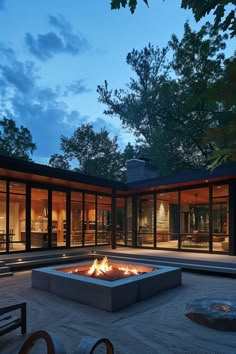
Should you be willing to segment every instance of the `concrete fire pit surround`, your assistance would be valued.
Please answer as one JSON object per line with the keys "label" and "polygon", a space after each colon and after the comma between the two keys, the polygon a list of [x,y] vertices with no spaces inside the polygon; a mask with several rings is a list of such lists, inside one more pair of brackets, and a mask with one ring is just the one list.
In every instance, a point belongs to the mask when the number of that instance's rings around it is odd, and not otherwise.
{"label": "concrete fire pit surround", "polygon": [[[236,301],[225,299],[216,299],[203,298],[199,299],[196,299],[188,303],[186,307],[186,311],[185,315],[193,321],[197,323],[217,330],[224,331],[236,331]],[[229,312],[218,309],[225,306],[229,308]]]}
{"label": "concrete fire pit surround", "polygon": [[62,297],[104,310],[114,312],[135,303],[146,299],[157,294],[161,291],[169,289],[181,285],[181,269],[177,268],[136,262],[118,261],[112,260],[112,263],[123,264],[125,262],[132,265],[155,268],[156,269],[148,273],[119,280],[113,281],[107,281],[89,277],[66,273],[58,270],[65,268],[84,265],[91,265],[92,261],[81,262],[65,266],[54,266],[32,270],[31,284],[32,288],[47,291]]}

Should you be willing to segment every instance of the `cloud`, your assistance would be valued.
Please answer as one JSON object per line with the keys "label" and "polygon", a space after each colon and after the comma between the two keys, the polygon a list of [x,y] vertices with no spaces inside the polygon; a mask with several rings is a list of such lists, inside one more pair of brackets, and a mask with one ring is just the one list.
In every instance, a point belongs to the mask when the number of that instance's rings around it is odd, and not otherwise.
{"label": "cloud", "polygon": [[57,30],[57,33],[52,31],[45,34],[38,34],[35,39],[32,34],[28,32],[25,36],[25,42],[28,49],[32,55],[41,60],[45,61],[51,58],[55,55],[61,53],[67,53],[73,55],[77,55],[82,53],[88,49],[88,43],[85,37],[80,33],[74,33],[72,28],[69,22],[65,20],[63,16],[55,16],[49,15],[49,24]]}
{"label": "cloud", "polygon": [[83,123],[88,121],[88,117],[80,115],[79,111],[71,111],[65,103],[61,101],[60,89],[56,88],[43,87],[39,85],[39,80],[38,71],[33,62],[22,62],[18,60],[14,51],[0,43],[0,115],[5,116],[9,118],[13,118],[17,124],[21,124],[29,129],[32,135],[33,139],[37,146],[37,150],[34,155],[33,160],[37,156],[41,158],[45,156],[49,158],[51,154],[59,152],[60,144],[60,138],[61,134],[68,136],[72,135],[73,131]]}
{"label": "cloud", "polygon": [[81,94],[89,92],[91,92],[92,91],[88,89],[84,83],[84,81],[85,80],[81,79],[73,82],[69,85],[67,87],[65,91],[64,90],[64,95],[66,96],[71,93],[77,95],[77,94]]}
{"label": "cloud", "polygon": [[4,10],[5,8],[5,4],[6,0],[0,0],[0,10]]}

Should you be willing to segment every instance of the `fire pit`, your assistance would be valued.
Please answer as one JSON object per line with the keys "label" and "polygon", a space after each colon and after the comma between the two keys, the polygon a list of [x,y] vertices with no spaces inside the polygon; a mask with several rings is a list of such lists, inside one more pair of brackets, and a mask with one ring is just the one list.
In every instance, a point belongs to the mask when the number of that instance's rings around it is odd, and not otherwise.
{"label": "fire pit", "polygon": [[32,270],[32,287],[38,289],[45,290],[75,301],[109,311],[116,311],[134,303],[145,299],[158,293],[163,290],[172,288],[181,285],[181,269],[170,267],[158,266],[150,264],[144,264],[136,262],[109,261],[106,257],[100,262],[98,260],[82,262],[68,266],[56,266]]}

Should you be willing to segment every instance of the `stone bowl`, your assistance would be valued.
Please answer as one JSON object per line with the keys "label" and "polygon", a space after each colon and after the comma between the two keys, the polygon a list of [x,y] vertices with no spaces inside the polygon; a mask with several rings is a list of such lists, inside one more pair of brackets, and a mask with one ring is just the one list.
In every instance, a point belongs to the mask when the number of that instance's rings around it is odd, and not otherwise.
{"label": "stone bowl", "polygon": [[217,330],[226,331],[236,331],[236,301],[225,299],[216,299],[203,298],[197,299],[192,301],[187,304],[185,314],[188,318],[197,323]]}

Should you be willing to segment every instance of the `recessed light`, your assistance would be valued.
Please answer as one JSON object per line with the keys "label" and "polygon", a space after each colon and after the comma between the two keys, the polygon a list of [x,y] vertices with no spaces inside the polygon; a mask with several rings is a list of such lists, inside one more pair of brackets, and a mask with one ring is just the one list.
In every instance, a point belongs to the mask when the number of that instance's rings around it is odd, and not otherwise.
{"label": "recessed light", "polygon": [[222,188],[220,187],[222,186],[217,186],[218,189]]}

